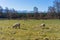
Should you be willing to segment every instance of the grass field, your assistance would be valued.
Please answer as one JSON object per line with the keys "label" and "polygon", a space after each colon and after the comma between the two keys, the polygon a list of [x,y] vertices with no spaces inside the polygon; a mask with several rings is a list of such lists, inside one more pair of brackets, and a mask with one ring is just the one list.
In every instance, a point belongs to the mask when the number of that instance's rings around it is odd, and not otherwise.
{"label": "grass field", "polygon": [[[0,40],[60,40],[60,20],[56,19],[54,20],[0,20]],[[12,28],[12,26],[15,22],[16,24],[18,21],[21,25],[21,28],[20,29],[16,29]],[[39,25],[43,23],[47,24],[46,25],[44,29],[41,27],[39,27],[41,26]]]}

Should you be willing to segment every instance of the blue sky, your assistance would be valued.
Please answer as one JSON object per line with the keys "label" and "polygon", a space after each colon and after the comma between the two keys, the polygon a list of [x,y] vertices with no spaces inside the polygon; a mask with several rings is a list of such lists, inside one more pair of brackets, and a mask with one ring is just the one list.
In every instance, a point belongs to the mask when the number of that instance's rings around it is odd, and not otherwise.
{"label": "blue sky", "polygon": [[53,6],[53,1],[55,0],[0,0],[0,6],[4,7],[2,8],[8,7],[9,8],[13,8],[17,10],[25,10],[32,11],[34,6],[38,7],[39,11],[47,11],[48,7],[49,6]]}

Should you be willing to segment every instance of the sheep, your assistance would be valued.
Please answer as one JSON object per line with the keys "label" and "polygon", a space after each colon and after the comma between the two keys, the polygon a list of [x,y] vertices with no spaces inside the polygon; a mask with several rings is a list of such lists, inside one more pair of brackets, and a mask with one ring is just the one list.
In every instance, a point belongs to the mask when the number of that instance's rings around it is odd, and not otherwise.
{"label": "sheep", "polygon": [[13,28],[19,28],[20,30],[20,23],[15,23],[13,26]]}
{"label": "sheep", "polygon": [[42,27],[44,28],[45,27],[45,23],[43,23],[39,26]]}
{"label": "sheep", "polygon": [[49,40],[49,38],[44,38],[44,40]]}

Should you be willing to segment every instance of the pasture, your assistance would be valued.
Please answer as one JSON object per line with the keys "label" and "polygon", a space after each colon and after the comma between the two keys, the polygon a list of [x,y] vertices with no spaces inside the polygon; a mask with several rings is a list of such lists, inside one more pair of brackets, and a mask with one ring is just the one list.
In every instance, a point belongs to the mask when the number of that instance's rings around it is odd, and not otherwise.
{"label": "pasture", "polygon": [[[34,20],[0,20],[0,40],[60,40],[60,20],[57,19],[53,20],[55,19],[45,20],[36,20],[32,19]],[[20,29],[16,29],[12,28],[12,26],[15,22],[16,24],[18,22],[22,25],[20,26],[21,28]],[[46,24],[45,28],[40,27],[40,23],[41,24],[44,23]]]}

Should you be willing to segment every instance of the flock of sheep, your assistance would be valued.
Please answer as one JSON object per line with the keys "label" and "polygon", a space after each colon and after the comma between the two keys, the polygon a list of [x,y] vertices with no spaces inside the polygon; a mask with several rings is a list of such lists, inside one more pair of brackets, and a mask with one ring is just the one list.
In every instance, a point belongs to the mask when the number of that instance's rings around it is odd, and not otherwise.
{"label": "flock of sheep", "polygon": [[[14,23],[12,27],[16,29],[17,28],[21,29],[20,28],[20,23],[15,23],[15,25]],[[40,27],[45,27],[45,23],[42,23],[41,25],[40,23]]]}

